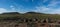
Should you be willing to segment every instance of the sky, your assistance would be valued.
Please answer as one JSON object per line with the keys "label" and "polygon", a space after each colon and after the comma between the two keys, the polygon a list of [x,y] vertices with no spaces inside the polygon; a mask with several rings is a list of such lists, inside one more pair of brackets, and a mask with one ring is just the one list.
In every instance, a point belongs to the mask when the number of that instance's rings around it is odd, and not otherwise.
{"label": "sky", "polygon": [[16,12],[23,13],[31,11],[43,13],[52,14],[60,14],[60,0],[0,0],[0,13],[9,12]]}

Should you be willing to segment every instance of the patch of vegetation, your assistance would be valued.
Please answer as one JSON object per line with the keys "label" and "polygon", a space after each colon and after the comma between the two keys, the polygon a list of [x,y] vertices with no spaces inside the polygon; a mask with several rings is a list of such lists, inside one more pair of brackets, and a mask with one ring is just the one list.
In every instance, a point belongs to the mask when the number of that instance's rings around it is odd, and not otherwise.
{"label": "patch of vegetation", "polygon": [[13,19],[11,20],[15,19],[16,20],[20,18],[29,18],[27,19],[32,18],[43,19],[49,18],[56,19],[60,19],[60,15],[54,14],[46,14],[34,12],[28,12],[24,14],[21,14],[17,12],[9,12],[11,13],[6,13],[0,14],[0,18],[1,20],[4,19]]}

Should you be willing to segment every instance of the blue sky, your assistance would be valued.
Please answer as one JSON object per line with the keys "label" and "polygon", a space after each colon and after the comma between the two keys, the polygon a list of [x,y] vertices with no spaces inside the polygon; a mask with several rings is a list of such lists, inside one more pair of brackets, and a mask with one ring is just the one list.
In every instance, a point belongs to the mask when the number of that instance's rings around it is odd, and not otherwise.
{"label": "blue sky", "polygon": [[31,11],[44,13],[51,14],[60,14],[60,0],[0,0],[0,13],[9,12],[18,12],[23,13]]}

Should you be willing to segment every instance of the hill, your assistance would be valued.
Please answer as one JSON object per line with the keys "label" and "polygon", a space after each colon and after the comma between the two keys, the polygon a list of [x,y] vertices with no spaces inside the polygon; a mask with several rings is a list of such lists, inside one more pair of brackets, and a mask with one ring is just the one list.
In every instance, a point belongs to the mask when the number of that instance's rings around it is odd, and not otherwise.
{"label": "hill", "polygon": [[36,18],[43,19],[47,18],[56,19],[60,19],[60,15],[56,14],[47,14],[35,12],[28,12],[23,15],[24,16],[28,18]]}
{"label": "hill", "polygon": [[35,12],[28,12],[24,14],[23,14],[16,12],[8,12],[10,13],[6,13],[0,14],[0,19],[9,18],[36,18],[40,19],[51,18],[56,19],[60,19],[60,15],[54,14],[47,14]]}

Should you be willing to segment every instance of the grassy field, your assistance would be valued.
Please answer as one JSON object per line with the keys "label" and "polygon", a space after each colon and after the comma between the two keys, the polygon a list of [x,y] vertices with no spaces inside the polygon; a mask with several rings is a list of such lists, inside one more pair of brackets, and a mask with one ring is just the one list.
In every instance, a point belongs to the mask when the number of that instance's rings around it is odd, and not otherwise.
{"label": "grassy field", "polygon": [[[0,14],[0,27],[5,27],[3,26],[8,27],[14,27],[12,26],[16,27],[15,26],[20,24],[20,26],[18,27],[21,27],[21,25],[25,27],[24,25],[29,25],[27,24],[31,25],[35,25],[36,24],[33,19],[35,18],[40,19],[47,19],[45,18],[57,19],[57,20],[60,19],[60,15],[54,14],[46,14],[40,13],[31,12],[23,14],[18,13],[20,14],[14,14],[16,13],[10,14],[11,13],[7,14]],[[38,22],[42,22],[41,21],[41,20],[37,20]],[[24,19],[25,17],[25,21],[24,23]],[[30,21],[32,22],[27,22]],[[31,18],[31,19],[30,20],[30,18]],[[50,21],[49,20],[49,22],[50,22]],[[39,24],[40,23],[38,23],[38,24]],[[35,20],[35,21],[36,21],[36,20]]]}
{"label": "grassy field", "polygon": [[48,18],[59,19],[60,19],[60,15],[56,14],[47,14],[35,13],[26,13],[24,14],[0,14],[0,19],[11,18],[37,18],[41,19]]}

